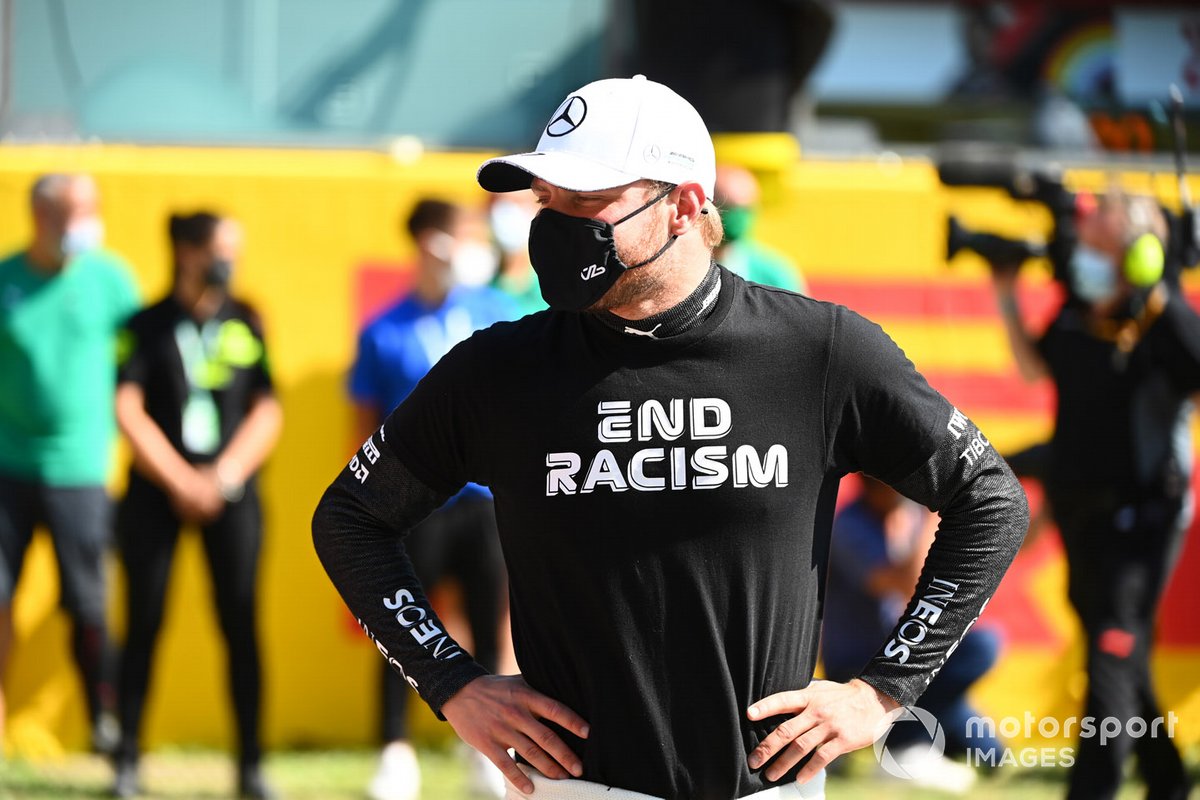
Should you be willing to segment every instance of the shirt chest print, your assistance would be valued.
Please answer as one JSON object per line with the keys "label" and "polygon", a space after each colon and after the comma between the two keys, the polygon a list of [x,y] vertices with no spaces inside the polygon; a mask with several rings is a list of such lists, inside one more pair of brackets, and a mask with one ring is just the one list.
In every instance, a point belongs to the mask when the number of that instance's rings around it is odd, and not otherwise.
{"label": "shirt chest print", "polygon": [[[727,441],[733,430],[733,415],[729,402],[717,397],[650,399],[635,406],[630,400],[601,400],[596,407],[596,436],[599,447],[591,452],[558,451],[545,453],[546,497],[588,494],[599,490],[644,492],[715,489],[731,483],[736,488],[780,488],[788,486],[789,452],[783,444],[772,444],[762,449],[754,445]],[[606,444],[646,444],[626,457],[629,448],[624,448],[620,457]]]}

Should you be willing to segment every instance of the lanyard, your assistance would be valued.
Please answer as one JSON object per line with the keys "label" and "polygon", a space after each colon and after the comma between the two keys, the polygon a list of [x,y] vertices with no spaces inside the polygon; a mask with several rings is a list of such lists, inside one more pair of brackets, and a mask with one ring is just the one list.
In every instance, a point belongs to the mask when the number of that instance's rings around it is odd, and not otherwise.
{"label": "lanyard", "polygon": [[175,338],[189,387],[194,391],[198,389],[207,390],[212,388],[209,367],[216,354],[220,328],[220,323],[213,319],[207,321],[200,327],[190,320],[180,320],[175,329]]}
{"label": "lanyard", "polygon": [[211,319],[199,327],[189,319],[180,321],[175,330],[175,337],[189,389],[189,393],[182,410],[182,427],[181,434],[184,447],[195,454],[214,454],[220,443],[220,413],[210,390],[213,386],[213,366],[221,324]]}

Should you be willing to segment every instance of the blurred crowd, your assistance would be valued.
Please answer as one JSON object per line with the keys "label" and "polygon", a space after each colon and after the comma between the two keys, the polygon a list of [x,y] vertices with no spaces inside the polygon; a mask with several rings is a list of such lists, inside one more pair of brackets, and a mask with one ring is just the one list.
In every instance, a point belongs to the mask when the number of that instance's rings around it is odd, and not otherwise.
{"label": "blurred crowd", "polygon": [[[87,174],[48,174],[29,189],[32,240],[0,264],[0,566],[0,671],[13,644],[12,597],[35,528],[46,527],[58,561],[62,607],[72,622],[71,651],[84,691],[94,750],[113,759],[115,796],[140,794],[140,732],[178,537],[195,531],[207,557],[218,621],[228,649],[228,685],[236,723],[237,792],[247,798],[276,796],[263,772],[260,719],[263,685],[256,625],[263,510],[256,477],[277,441],[286,414],[274,391],[262,318],[231,289],[246,234],[236,220],[210,209],[179,211],[162,222],[171,247],[171,284],[166,294],[145,306],[126,262],[106,248],[98,187]],[[1017,472],[1045,481],[1068,546],[1072,600],[1087,630],[1092,688],[1086,703],[1095,715],[1159,714],[1147,671],[1154,614],[1191,516],[1184,453],[1176,453],[1179,414],[1158,414],[1168,385],[1200,385],[1195,318],[1163,280],[1164,224],[1153,203],[1114,192],[1084,217],[1066,304],[1040,340],[1024,329],[1013,289],[1019,264],[992,264],[998,301],[1018,365],[1031,379],[1050,374],[1068,402],[1088,403],[1102,391],[1128,396],[1143,439],[1127,444],[1137,464],[1161,455],[1171,469],[1161,475],[1078,475],[1072,454],[1090,446],[1087,429],[1066,440],[1082,419],[1098,426],[1126,405],[1060,412],[1058,446],[1037,448],[1037,469],[1015,458]],[[411,244],[410,286],[363,326],[345,381],[346,401],[354,410],[356,441],[366,440],[446,352],[480,328],[546,309],[527,251],[529,227],[539,209],[532,193],[519,191],[475,207],[434,197],[421,197],[398,218],[396,235]],[[937,528],[937,516],[865,475],[833,525],[822,657],[826,677],[848,681],[871,657],[905,607]],[[419,526],[403,544],[424,587],[455,580],[472,653],[489,670],[511,671],[505,574],[490,491],[471,483]],[[1003,647],[996,631],[984,627],[967,633],[920,701],[947,732],[947,755],[913,775],[924,786],[968,792],[976,774],[953,757],[1004,747],[994,736],[970,736],[968,691],[995,663]],[[807,294],[800,268],[754,236],[762,196],[754,173],[732,163],[719,166],[715,194],[726,232],[715,259],[749,280]],[[409,688],[400,674],[382,661],[378,700],[379,767],[364,791],[375,800],[411,800],[421,793],[420,769],[409,728]],[[1098,791],[1136,744],[1148,783],[1177,783],[1183,765],[1166,740],[1082,751],[1092,764],[1084,793]],[[104,556],[116,550],[127,580],[125,641],[109,641]],[[114,502],[106,492],[114,421],[132,452],[125,494]],[[504,780],[492,764],[473,751],[463,759],[472,792],[503,798]],[[1106,541],[1129,542],[1129,531],[1141,531],[1138,552],[1093,546],[1105,528]],[[889,742],[902,762],[911,731]],[[1094,487],[1111,478],[1114,489],[1098,503]],[[1125,448],[1119,437],[1098,444],[1110,455]],[[1085,374],[1076,369],[1081,353],[1099,360]],[[1116,493],[1135,484],[1144,488],[1126,497]],[[1164,453],[1136,451],[1148,441]],[[1120,463],[1098,455],[1089,465]]]}

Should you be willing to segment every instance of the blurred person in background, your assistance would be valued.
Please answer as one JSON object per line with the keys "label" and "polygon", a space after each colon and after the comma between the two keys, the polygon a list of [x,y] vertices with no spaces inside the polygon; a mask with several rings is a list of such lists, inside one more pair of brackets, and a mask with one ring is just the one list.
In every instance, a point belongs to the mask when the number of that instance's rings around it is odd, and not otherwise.
{"label": "blurred person in background", "polygon": [[273,390],[260,320],[251,307],[231,296],[229,284],[242,247],[242,231],[235,221],[203,211],[169,219],[175,280],[168,296],[132,317],[122,333],[116,404],[118,424],[130,443],[133,456],[127,492],[118,509],[118,542],[128,581],[128,629],[118,690],[122,739],[116,755],[115,795],[128,798],[138,793],[139,741],[155,646],[162,621],[169,574],[181,525],[198,526],[209,565],[217,614],[228,651],[228,681],[236,718],[238,747],[238,790],[241,797],[261,799],[275,796],[260,771],[261,668],[256,624],[258,568],[263,529],[256,473],[273,448],[282,426],[282,412]]}
{"label": "blurred person in background", "polygon": [[1129,737],[1125,723],[1138,716],[1148,724],[1162,715],[1151,680],[1150,657],[1157,608],[1180,553],[1192,514],[1191,394],[1200,388],[1200,318],[1162,277],[1167,226],[1154,200],[1113,190],[1078,218],[1078,238],[1069,269],[1068,297],[1044,333],[1037,337],[1025,326],[1017,300],[1017,265],[992,264],[993,281],[1008,339],[1019,370],[1028,381],[1049,377],[1058,389],[1055,427],[1043,468],[1045,493],[1063,540],[1069,572],[1069,597],[1085,631],[1088,684],[1084,713],[1099,720],[1110,716],[1122,722],[1122,733],[1104,743],[1097,737],[1080,738],[1068,797],[1093,800],[1115,796],[1128,758],[1134,752],[1150,798],[1185,798],[1190,785],[1179,754],[1168,735]]}
{"label": "blurred person in background", "polygon": [[[406,220],[406,230],[416,247],[415,282],[411,290],[367,326],[360,335],[357,356],[350,375],[349,390],[355,405],[358,441],[368,440],[393,408],[400,403],[443,355],[477,330],[517,315],[510,298],[487,284],[497,271],[494,251],[488,244],[484,219],[474,211],[436,198],[419,199]],[[500,626],[505,614],[505,578],[491,493],[484,487],[470,484],[413,530],[402,545],[425,587],[433,587],[446,578],[458,579],[476,660],[494,670],[500,651]],[[385,662],[382,666],[381,733],[384,746],[378,770],[367,789],[372,800],[413,800],[420,792],[420,770],[408,729],[409,689],[402,675]],[[498,770],[474,750],[469,751],[471,790],[490,796],[504,796],[503,779]]]}
{"label": "blurred person in background", "polygon": [[528,239],[530,226],[539,209],[533,192],[515,192],[508,195],[493,195],[489,203],[489,222],[494,240],[500,251],[500,264],[493,285],[509,296],[515,302],[517,315],[521,316],[545,309],[547,305],[542,296],[536,273],[529,258]]}
{"label": "blurred person in background", "polygon": [[758,215],[761,193],[759,182],[751,171],[739,165],[726,163],[717,165],[715,190],[717,206],[720,210],[725,236],[715,253],[716,261],[746,280],[807,294],[807,287],[801,272],[786,256],[759,242],[753,236],[753,228]]}
{"label": "blurred person in background", "polygon": [[[937,527],[937,516],[880,481],[863,474],[860,496],[837,513],[832,531],[821,652],[827,678],[843,682],[857,675],[876,653],[878,645],[895,626],[915,588]],[[995,662],[1001,642],[992,630],[976,627],[969,630],[915,704],[934,715],[945,731],[947,751],[963,754],[969,749],[988,751],[1001,745],[988,736],[968,736],[968,720],[977,714],[966,697],[966,691],[988,671]],[[917,724],[898,725],[886,740],[891,753],[919,786],[963,793],[975,782],[972,768],[945,758],[930,758],[928,735]]]}
{"label": "blurred person in background", "polygon": [[[36,524],[48,527],[58,562],[62,606],[72,620],[72,651],[83,683],[94,749],[106,751],[115,743],[115,726],[106,710],[113,698],[103,667],[106,644],[104,553],[111,539],[111,501],[105,490],[114,438],[113,400],[116,333],[140,302],[126,263],[102,248],[103,230],[97,187],[90,176],[53,174],[37,178],[31,192],[33,239],[27,248],[0,261],[0,456],[0,677],[13,639],[12,601],[18,576]],[[4,700],[0,690],[0,735],[4,726]]]}

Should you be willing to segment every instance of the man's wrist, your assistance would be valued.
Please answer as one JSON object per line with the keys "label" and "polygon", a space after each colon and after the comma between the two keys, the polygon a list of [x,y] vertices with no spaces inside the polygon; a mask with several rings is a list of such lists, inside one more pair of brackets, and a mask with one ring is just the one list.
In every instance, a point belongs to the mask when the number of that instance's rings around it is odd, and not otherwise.
{"label": "man's wrist", "polygon": [[885,712],[889,712],[903,705],[889,694],[861,678],[855,678],[850,682],[859,684],[872,692],[880,703]]}
{"label": "man's wrist", "polygon": [[435,681],[425,680],[419,693],[440,720],[447,720],[442,712],[444,705],[470,683],[475,679],[492,674],[472,659],[458,664],[453,673],[441,676]]}
{"label": "man's wrist", "polygon": [[851,681],[861,683],[873,690],[885,710],[890,711],[902,706],[911,704],[919,693],[912,693],[907,681],[898,678],[891,679],[871,670],[870,665],[863,672]]}
{"label": "man's wrist", "polygon": [[227,461],[218,460],[214,465],[213,470],[218,490],[225,501],[229,503],[239,502],[245,495],[245,479],[240,471]]}

